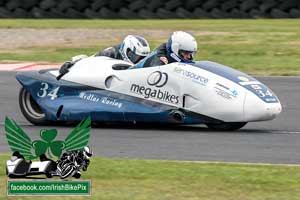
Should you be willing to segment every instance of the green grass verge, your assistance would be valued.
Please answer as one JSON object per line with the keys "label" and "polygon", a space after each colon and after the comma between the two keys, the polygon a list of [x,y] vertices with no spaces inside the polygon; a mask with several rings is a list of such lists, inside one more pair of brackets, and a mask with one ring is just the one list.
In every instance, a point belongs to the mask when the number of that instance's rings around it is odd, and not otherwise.
{"label": "green grass verge", "polygon": [[[57,28],[80,28],[103,29],[128,29],[145,30],[149,29],[162,30],[193,30],[199,45],[199,50],[196,56],[196,60],[210,60],[222,63],[247,73],[257,75],[300,75],[300,20],[296,19],[280,20],[179,20],[12,20],[9,19],[0,21],[0,28],[34,28],[38,29]],[[27,61],[45,61],[49,62],[60,63],[75,55],[84,53],[90,55],[105,47],[119,43],[121,42],[116,39],[108,41],[93,41],[79,47],[66,48],[62,45],[23,49],[5,50],[0,50],[0,61],[5,62],[6,60]],[[163,42],[162,38],[153,38],[148,38],[153,49]]]}
{"label": "green grass verge", "polygon": [[[124,200],[147,199],[164,200],[175,200],[179,199],[192,200],[198,199],[205,200],[225,200],[232,199],[255,200],[285,200],[300,199],[300,167],[284,166],[268,166],[258,165],[198,163],[167,161],[154,161],[101,158],[92,158],[90,167],[87,172],[83,173],[83,179],[92,179],[92,197],[52,197],[55,199],[95,199],[108,200],[113,199]],[[6,194],[6,181],[4,163],[10,157],[2,155],[0,159],[3,164],[0,168],[0,188],[1,194],[0,199],[16,199],[15,197],[7,197],[2,194]],[[17,199],[48,199],[50,197],[18,197]]]}
{"label": "green grass verge", "polygon": [[43,19],[38,20],[34,19],[0,19],[0,28],[35,28],[39,29],[60,28],[75,28],[110,29],[140,29],[179,30],[177,29],[186,30],[205,30],[227,32],[236,31],[255,32],[259,31],[260,32],[297,32],[300,28],[300,19],[290,19],[286,20],[274,19],[243,20],[231,19],[219,20],[221,19],[209,20],[89,20],[53,19],[55,20]]}

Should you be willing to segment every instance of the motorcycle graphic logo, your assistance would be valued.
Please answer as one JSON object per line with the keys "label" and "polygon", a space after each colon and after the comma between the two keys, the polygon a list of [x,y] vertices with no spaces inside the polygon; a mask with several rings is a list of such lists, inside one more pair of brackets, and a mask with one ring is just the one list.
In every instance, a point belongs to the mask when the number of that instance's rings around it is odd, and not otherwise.
{"label": "motorcycle graphic logo", "polygon": [[168,74],[164,72],[156,71],[152,73],[148,76],[147,83],[151,86],[155,86],[159,88],[163,87],[168,81]]}
{"label": "motorcycle graphic logo", "polygon": [[[91,148],[87,146],[90,137],[91,119],[89,118],[80,122],[63,141],[61,140],[55,140],[57,133],[57,129],[45,129],[40,131],[40,139],[32,141],[29,136],[25,133],[17,123],[6,117],[5,122],[5,127],[6,137],[11,150],[13,153],[11,159],[6,162],[6,175],[12,178],[25,177],[31,175],[45,174],[49,179],[53,176],[58,176],[62,178],[72,177],[79,178],[81,175],[80,170],[86,171],[89,164],[92,153]],[[39,157],[39,161],[30,161]],[[52,160],[56,157],[56,161]]]}

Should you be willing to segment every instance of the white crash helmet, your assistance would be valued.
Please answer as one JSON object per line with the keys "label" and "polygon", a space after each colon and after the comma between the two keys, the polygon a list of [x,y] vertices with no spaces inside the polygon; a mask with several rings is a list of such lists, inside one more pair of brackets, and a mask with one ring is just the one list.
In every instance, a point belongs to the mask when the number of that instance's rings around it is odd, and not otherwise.
{"label": "white crash helmet", "polygon": [[138,63],[139,61],[149,55],[150,51],[150,47],[148,42],[147,41],[147,40],[140,36],[134,35],[128,35],[123,41],[123,43],[122,43],[119,51],[123,59],[124,60],[134,64]]}
{"label": "white crash helmet", "polygon": [[85,146],[83,149],[83,154],[85,158],[90,159],[88,158],[92,157],[93,153],[91,148],[89,146]]}
{"label": "white crash helmet", "polygon": [[[195,39],[191,34],[181,31],[175,31],[177,32],[173,32],[166,45],[168,54],[177,61],[180,62],[192,62],[194,55],[197,51],[197,43]],[[190,54],[190,60],[185,60],[181,54],[182,53],[186,53]]]}

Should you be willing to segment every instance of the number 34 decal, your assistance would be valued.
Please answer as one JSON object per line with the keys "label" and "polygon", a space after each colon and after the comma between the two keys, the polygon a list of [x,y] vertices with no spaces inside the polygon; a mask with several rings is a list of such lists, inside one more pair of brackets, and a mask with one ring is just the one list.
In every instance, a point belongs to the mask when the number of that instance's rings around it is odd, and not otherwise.
{"label": "number 34 decal", "polygon": [[57,98],[58,97],[57,94],[59,90],[60,87],[56,87],[55,89],[49,91],[49,87],[48,83],[41,82],[43,83],[41,83],[41,87],[40,89],[37,93],[37,96],[41,98],[43,98],[47,96],[52,97],[49,99],[53,100]]}

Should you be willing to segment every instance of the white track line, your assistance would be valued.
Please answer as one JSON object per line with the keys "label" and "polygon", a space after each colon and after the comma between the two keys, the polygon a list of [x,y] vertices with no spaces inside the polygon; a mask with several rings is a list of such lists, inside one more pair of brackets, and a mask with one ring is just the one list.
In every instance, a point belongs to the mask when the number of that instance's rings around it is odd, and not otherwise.
{"label": "white track line", "polygon": [[0,64],[0,71],[21,71],[34,70],[47,69],[54,68],[58,68],[62,65],[58,64],[46,64],[28,63],[16,63],[12,64]]}
{"label": "white track line", "polygon": [[[243,162],[235,162],[219,161],[187,161],[175,160],[173,161],[175,162],[192,163],[209,164],[230,164],[247,165],[265,166],[283,166],[296,167],[300,167],[300,164],[295,164],[279,163],[261,163]],[[167,162],[171,161],[172,162],[173,160],[166,160]]]}

